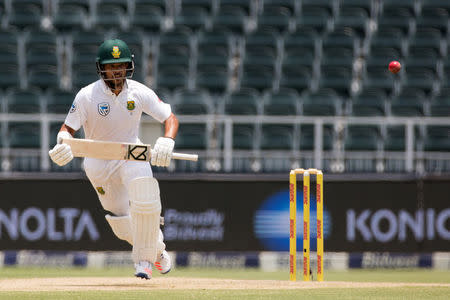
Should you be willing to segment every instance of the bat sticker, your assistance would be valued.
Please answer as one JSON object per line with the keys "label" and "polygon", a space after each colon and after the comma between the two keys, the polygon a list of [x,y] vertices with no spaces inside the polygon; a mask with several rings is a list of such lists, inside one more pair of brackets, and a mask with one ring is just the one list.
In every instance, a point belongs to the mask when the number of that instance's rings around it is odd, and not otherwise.
{"label": "bat sticker", "polygon": [[148,159],[147,160],[149,149],[149,147],[144,145],[128,145],[127,155],[126,159],[131,159],[139,161],[147,161]]}

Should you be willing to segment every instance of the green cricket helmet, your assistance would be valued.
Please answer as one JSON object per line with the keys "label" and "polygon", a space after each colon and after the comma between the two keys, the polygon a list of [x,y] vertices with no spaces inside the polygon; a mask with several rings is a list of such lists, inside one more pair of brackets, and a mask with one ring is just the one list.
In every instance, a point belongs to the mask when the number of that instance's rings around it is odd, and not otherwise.
{"label": "green cricket helmet", "polygon": [[132,78],[134,70],[134,55],[132,55],[130,50],[127,44],[123,41],[119,39],[110,39],[103,42],[99,47],[97,55],[96,62],[97,73],[105,80],[106,76],[103,65],[107,64],[122,63],[128,63],[126,70],[126,78],[114,78],[117,79],[121,79]]}

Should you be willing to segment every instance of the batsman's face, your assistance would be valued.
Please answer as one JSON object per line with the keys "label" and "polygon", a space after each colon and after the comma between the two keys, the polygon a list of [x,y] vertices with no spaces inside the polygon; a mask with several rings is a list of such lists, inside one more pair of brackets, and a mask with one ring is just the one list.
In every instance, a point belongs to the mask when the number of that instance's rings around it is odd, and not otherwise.
{"label": "batsman's face", "polygon": [[112,64],[108,64],[104,65],[104,70],[106,74],[106,78],[109,79],[124,79],[126,76],[126,69],[128,65],[127,63],[116,63]]}

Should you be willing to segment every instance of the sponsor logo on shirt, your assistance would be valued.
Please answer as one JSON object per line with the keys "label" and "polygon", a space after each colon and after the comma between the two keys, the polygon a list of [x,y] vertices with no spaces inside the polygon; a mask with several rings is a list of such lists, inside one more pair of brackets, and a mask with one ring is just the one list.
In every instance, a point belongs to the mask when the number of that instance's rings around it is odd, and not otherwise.
{"label": "sponsor logo on shirt", "polygon": [[99,103],[98,106],[98,111],[101,116],[106,116],[108,115],[110,111],[110,107],[109,103],[105,102],[101,103]]}
{"label": "sponsor logo on shirt", "polygon": [[76,110],[76,106],[74,102],[71,106],[69,113],[74,113]]}
{"label": "sponsor logo on shirt", "polygon": [[135,102],[134,100],[131,100],[127,101],[127,109],[130,110],[130,111],[135,109]]}
{"label": "sponsor logo on shirt", "polygon": [[120,55],[121,53],[118,46],[113,46],[113,50],[112,48],[113,51],[111,53],[113,57],[117,59],[118,58],[120,58]]}

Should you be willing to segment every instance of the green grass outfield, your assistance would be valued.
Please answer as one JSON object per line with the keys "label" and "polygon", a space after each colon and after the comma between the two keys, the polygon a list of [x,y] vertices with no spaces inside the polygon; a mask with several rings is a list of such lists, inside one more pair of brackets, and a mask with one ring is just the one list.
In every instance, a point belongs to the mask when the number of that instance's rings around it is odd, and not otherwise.
{"label": "green grass outfield", "polygon": [[[413,286],[346,288],[336,288],[332,287],[291,289],[229,289],[151,289],[147,290],[137,289],[124,290],[80,291],[38,291],[34,292],[16,291],[0,291],[0,299],[124,299],[278,299],[432,299],[449,299],[450,291],[450,271],[436,271],[423,269],[407,270],[401,270],[380,269],[378,270],[354,270],[342,272],[325,272],[325,281],[362,282],[417,283],[435,283],[446,284],[446,286]],[[132,277],[133,268],[94,269],[78,268],[16,268],[6,267],[0,269],[0,287],[9,283],[11,279],[61,277],[123,277],[127,278]],[[177,268],[166,276],[176,278],[213,278],[243,280],[277,280],[288,281],[288,272],[263,272],[256,270],[207,269]],[[161,279],[161,275],[155,274],[155,279]]]}

